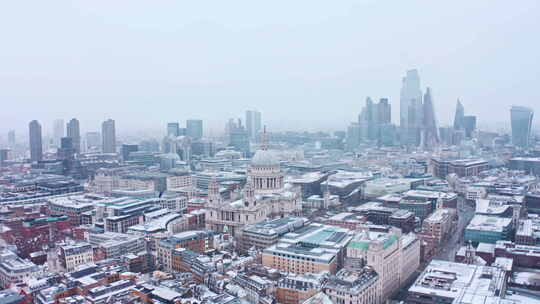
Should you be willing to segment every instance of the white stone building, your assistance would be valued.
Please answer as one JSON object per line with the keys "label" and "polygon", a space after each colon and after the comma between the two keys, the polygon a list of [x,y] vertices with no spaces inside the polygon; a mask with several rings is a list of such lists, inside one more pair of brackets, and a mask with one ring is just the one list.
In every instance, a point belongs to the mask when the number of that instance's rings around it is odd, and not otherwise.
{"label": "white stone building", "polygon": [[244,189],[242,198],[235,201],[226,201],[221,198],[219,194],[219,186],[216,180],[213,180],[208,187],[208,202],[206,208],[206,222],[207,228],[219,232],[229,231],[233,236],[237,236],[245,225],[258,223],[266,219],[295,215],[301,212],[302,208],[302,204],[301,195],[298,189],[293,189],[292,186],[284,184],[284,176],[281,170],[279,160],[273,152],[264,149],[256,152],[252,160],[248,173],[247,183]]}

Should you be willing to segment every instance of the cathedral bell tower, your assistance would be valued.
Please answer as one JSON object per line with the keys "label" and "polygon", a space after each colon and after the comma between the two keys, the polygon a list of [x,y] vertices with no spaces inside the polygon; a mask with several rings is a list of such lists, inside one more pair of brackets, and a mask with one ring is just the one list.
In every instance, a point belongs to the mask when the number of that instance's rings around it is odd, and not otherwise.
{"label": "cathedral bell tower", "polygon": [[213,177],[208,187],[208,202],[211,204],[220,204],[222,200],[220,193],[220,186],[216,178],[217,177]]}
{"label": "cathedral bell tower", "polygon": [[252,183],[249,181],[246,185],[244,189],[244,205],[247,207],[256,206],[255,194],[255,190]]}

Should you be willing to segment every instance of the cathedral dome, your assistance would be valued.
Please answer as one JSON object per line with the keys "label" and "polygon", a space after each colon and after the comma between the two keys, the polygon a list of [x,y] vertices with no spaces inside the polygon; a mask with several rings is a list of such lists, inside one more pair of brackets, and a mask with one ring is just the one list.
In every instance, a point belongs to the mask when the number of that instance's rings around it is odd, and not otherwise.
{"label": "cathedral dome", "polygon": [[251,165],[253,166],[262,167],[275,167],[280,165],[280,163],[279,159],[276,154],[270,151],[266,150],[258,150],[253,157],[251,161]]}

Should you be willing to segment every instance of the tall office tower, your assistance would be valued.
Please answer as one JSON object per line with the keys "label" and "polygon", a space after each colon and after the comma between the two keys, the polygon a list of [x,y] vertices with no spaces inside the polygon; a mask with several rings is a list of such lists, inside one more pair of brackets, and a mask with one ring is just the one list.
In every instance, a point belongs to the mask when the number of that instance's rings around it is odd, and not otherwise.
{"label": "tall office tower", "polygon": [[89,150],[94,149],[98,149],[101,145],[101,136],[99,132],[87,132],[85,138],[86,136],[86,148]]}
{"label": "tall office tower", "polygon": [[167,124],[167,136],[180,136],[180,130],[179,132],[180,126],[178,122],[172,122]]}
{"label": "tall office tower", "polygon": [[407,145],[418,145],[420,141],[420,132],[422,117],[422,92],[420,86],[420,79],[417,69],[407,71],[406,75],[402,80],[402,87],[400,93],[400,131],[402,144]]}
{"label": "tall office tower", "polygon": [[229,136],[229,145],[235,148],[234,149],[243,153],[246,158],[250,152],[249,139],[247,132],[240,119],[239,118],[237,123],[233,125],[230,125]]}
{"label": "tall office tower", "polygon": [[16,137],[15,132],[14,130],[10,130],[8,133],[8,144],[10,148],[14,148],[16,144]]}
{"label": "tall office tower", "polygon": [[464,129],[464,108],[462,104],[458,98],[457,102],[455,115],[454,122],[454,129],[456,130],[460,130]]}
{"label": "tall office tower", "polygon": [[377,138],[377,126],[378,122],[377,120],[378,116],[377,109],[377,105],[373,103],[372,99],[368,96],[366,99],[366,104],[365,109],[364,116],[367,126],[367,136],[369,140],[376,140]]}
{"label": "tall office tower", "polygon": [[56,119],[53,124],[53,130],[54,144],[58,147],[60,147],[61,143],[61,138],[65,136],[65,127],[64,120],[62,119]]}
{"label": "tall office tower", "polygon": [[73,138],[71,137],[65,137],[61,138],[61,144],[57,151],[57,158],[63,160],[68,160],[73,158],[75,151],[73,144]]}
{"label": "tall office tower", "polygon": [[236,124],[234,119],[232,118],[230,118],[225,125],[225,135],[228,136],[229,136],[230,132],[235,128]]}
{"label": "tall office tower", "polygon": [[246,130],[248,134],[248,135],[251,139],[255,139],[260,132],[261,130],[262,125],[261,120],[261,114],[259,111],[253,110],[250,110],[246,111]]}
{"label": "tall office tower", "polygon": [[116,153],[116,140],[115,125],[115,121],[111,119],[108,119],[102,123],[102,133],[101,131],[102,139],[102,149],[103,153]]}
{"label": "tall office tower", "polygon": [[423,103],[423,121],[423,143],[425,148],[429,150],[439,145],[441,141],[440,142],[439,130],[437,125],[437,121],[435,113],[434,104],[430,88],[428,87],[424,96]]}
{"label": "tall office tower", "polygon": [[523,148],[528,148],[530,143],[529,143],[531,132],[533,116],[534,113],[532,109],[526,107],[518,106],[512,106],[511,111],[510,109],[511,115],[512,143],[515,146]]}
{"label": "tall office tower", "polygon": [[31,161],[38,161],[42,160],[43,156],[42,145],[42,133],[41,126],[37,120],[34,120],[29,123],[29,133],[30,153],[30,157]]}
{"label": "tall office tower", "polygon": [[377,119],[379,124],[387,124],[391,123],[391,106],[387,98],[381,98],[377,106],[377,111],[378,117]]}
{"label": "tall office tower", "polygon": [[364,105],[361,112],[358,117],[358,124],[360,129],[359,132],[360,137],[359,138],[360,142],[362,142],[368,139],[368,118],[367,109]]}
{"label": "tall office tower", "polygon": [[357,148],[359,147],[361,136],[360,131],[360,127],[359,123],[352,122],[348,127],[347,132],[346,146],[348,151],[353,151]]}
{"label": "tall office tower", "polygon": [[377,141],[378,145],[386,145],[386,146],[395,144],[395,126],[391,122],[391,106],[387,98],[381,98],[377,106]]}
{"label": "tall office tower", "polygon": [[9,149],[0,149],[0,167],[3,167],[6,160],[7,161],[9,158]]}
{"label": "tall office tower", "polygon": [[66,136],[72,138],[72,141],[74,152],[79,155],[81,146],[80,145],[81,138],[80,137],[80,127],[79,122],[77,119],[73,118],[67,124],[66,132]]}
{"label": "tall office tower", "polygon": [[122,144],[121,149],[122,161],[127,161],[131,160],[130,153],[137,152],[138,152],[139,148],[140,147],[136,144]]}
{"label": "tall office tower", "polygon": [[198,139],[202,138],[203,134],[203,120],[191,119],[186,121],[186,130],[187,136],[191,137],[193,139]]}
{"label": "tall office tower", "polygon": [[477,120],[476,116],[464,116],[463,121],[464,128],[465,130],[465,134],[467,138],[471,138],[472,137],[472,133],[476,130],[476,126]]}

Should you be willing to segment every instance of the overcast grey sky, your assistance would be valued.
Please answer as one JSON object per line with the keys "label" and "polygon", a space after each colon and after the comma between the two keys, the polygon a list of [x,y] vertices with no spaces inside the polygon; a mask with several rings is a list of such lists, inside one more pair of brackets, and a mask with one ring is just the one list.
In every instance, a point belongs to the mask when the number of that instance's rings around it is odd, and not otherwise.
{"label": "overcast grey sky", "polygon": [[407,69],[415,68],[419,70],[423,87],[432,86],[439,123],[446,124],[452,118],[457,97],[461,98],[468,114],[477,114],[480,121],[507,121],[511,104],[530,106],[540,115],[540,0],[390,1],[319,1],[315,0],[273,1],[4,1],[0,8],[0,130],[26,130],[28,121],[35,119],[42,121],[45,133],[52,128],[52,119],[79,117],[82,131],[97,130],[102,120],[111,117],[117,121],[117,129],[163,128],[166,121],[202,118],[208,125],[221,130],[227,117],[240,117],[247,108],[258,108],[271,129],[302,128],[310,129],[343,128],[356,118],[368,95],[374,98],[388,97],[393,107],[393,120],[397,122],[401,79]]}

